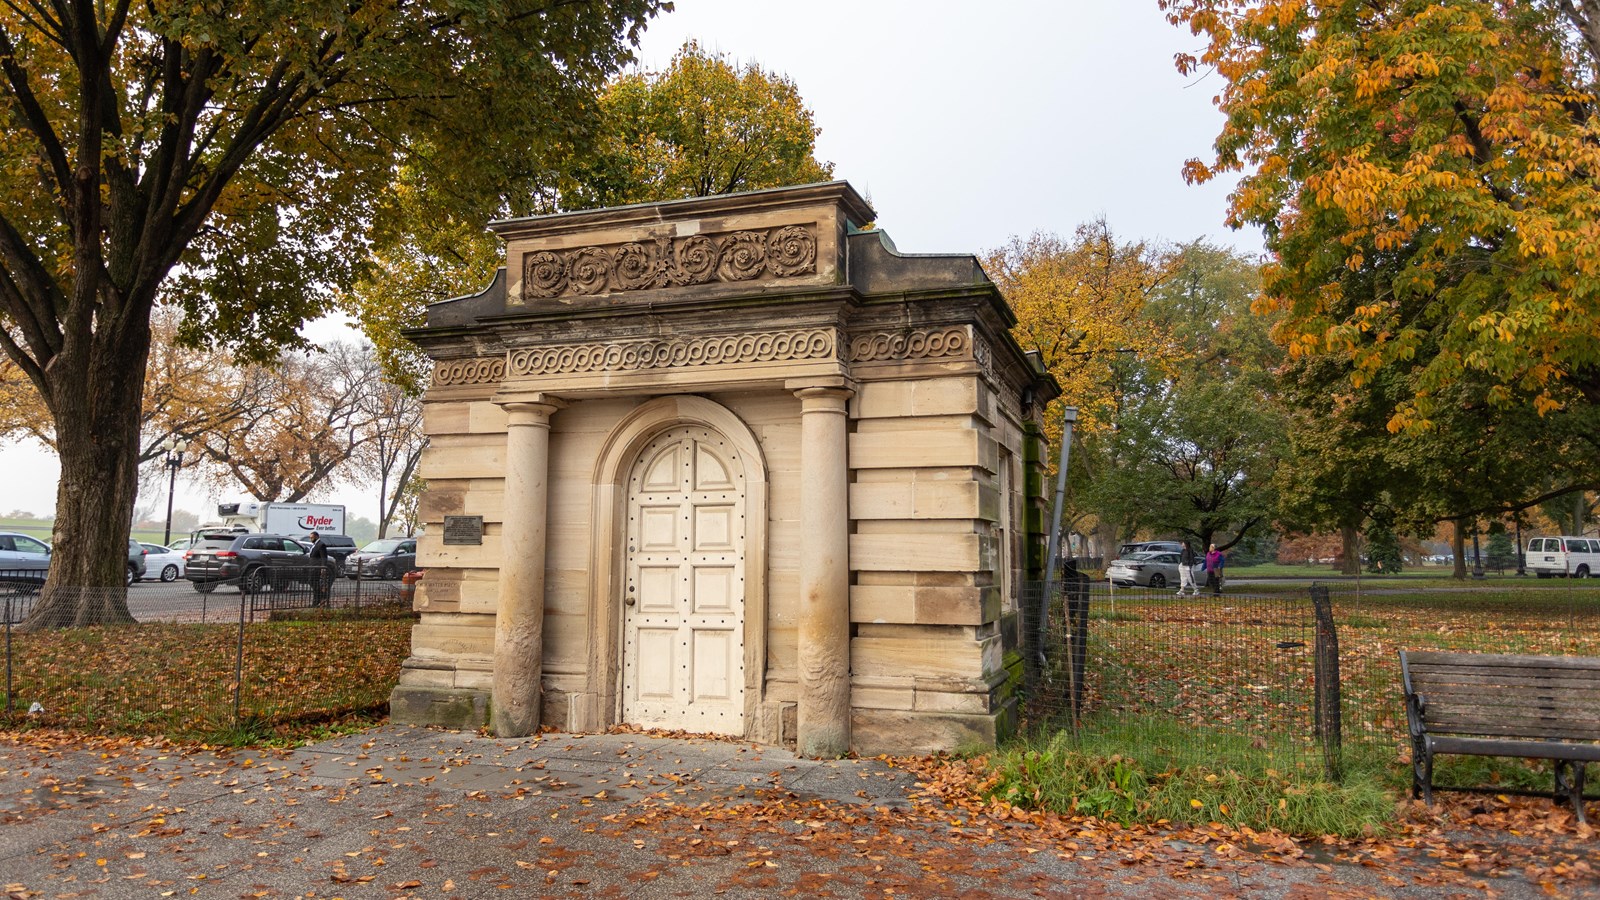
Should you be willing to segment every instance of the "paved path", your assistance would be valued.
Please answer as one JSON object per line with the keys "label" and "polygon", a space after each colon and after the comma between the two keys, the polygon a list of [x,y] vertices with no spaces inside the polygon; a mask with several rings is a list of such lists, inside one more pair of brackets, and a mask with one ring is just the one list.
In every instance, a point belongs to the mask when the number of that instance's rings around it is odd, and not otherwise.
{"label": "paved path", "polygon": [[[0,742],[0,893],[10,897],[731,897],[1259,897],[1481,896],[1479,888],[1459,886],[1461,872],[1423,865],[1415,877],[1312,858],[1273,862],[1190,840],[1112,838],[1082,841],[942,809],[919,797],[910,775],[876,760],[814,761],[745,743],[629,735],[547,735],[538,740],[502,741],[469,734],[391,726],[285,753],[179,753],[151,748]],[[1501,897],[1545,896],[1528,878],[1502,873],[1481,880]]]}

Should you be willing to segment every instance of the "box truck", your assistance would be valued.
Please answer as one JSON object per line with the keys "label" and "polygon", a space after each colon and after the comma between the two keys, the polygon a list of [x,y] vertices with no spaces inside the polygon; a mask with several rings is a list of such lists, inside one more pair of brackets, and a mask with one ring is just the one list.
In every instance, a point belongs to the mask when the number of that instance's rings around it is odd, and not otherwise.
{"label": "box truck", "polygon": [[252,532],[263,532],[297,536],[303,536],[312,531],[329,534],[345,534],[346,513],[344,505],[267,502],[241,502],[218,505],[218,514],[225,526],[240,527]]}

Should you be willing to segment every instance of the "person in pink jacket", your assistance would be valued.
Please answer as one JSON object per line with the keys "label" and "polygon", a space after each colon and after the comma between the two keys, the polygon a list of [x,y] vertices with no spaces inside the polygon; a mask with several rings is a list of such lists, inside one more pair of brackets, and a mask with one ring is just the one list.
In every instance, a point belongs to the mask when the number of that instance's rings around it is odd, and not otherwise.
{"label": "person in pink jacket", "polygon": [[1224,554],[1212,543],[1205,558],[1204,567],[1206,578],[1206,585],[1212,589],[1214,594],[1220,596],[1222,585],[1223,570],[1225,563]]}

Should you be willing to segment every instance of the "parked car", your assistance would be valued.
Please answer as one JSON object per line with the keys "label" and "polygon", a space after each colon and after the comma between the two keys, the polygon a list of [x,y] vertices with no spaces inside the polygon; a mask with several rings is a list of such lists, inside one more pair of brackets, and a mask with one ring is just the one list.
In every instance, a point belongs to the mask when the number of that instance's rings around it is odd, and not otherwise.
{"label": "parked car", "polygon": [[128,559],[126,585],[130,586],[141,579],[144,575],[147,567],[146,562],[147,550],[135,539],[131,537],[128,540]]}
{"label": "parked car", "polygon": [[358,574],[385,580],[396,578],[416,568],[416,540],[412,538],[378,540],[371,542],[346,558],[344,572],[347,578],[355,578]]}
{"label": "parked car", "polygon": [[1159,540],[1157,541],[1135,542],[1122,544],[1119,548],[1118,553],[1119,558],[1125,558],[1135,553],[1148,552],[1169,552],[1178,553],[1182,551],[1183,546],[1181,542],[1168,540]]}
{"label": "parked car", "polygon": [[[193,544],[186,554],[185,576],[198,592],[209,593],[222,583],[237,583],[243,593],[253,593],[269,588],[282,588],[293,582],[312,584],[314,566],[307,557],[305,547],[293,537],[276,534],[219,531],[197,533]],[[337,568],[330,562],[329,568]]]}
{"label": "parked car", "polygon": [[1600,574],[1600,539],[1571,536],[1533,538],[1527,545],[1525,567],[1539,578],[1564,577],[1588,578]]}
{"label": "parked car", "polygon": [[181,553],[186,552],[189,548],[192,542],[192,538],[182,538],[173,541],[168,545],[168,549]]}
{"label": "parked car", "polygon": [[146,568],[144,579],[171,583],[183,575],[185,562],[183,551],[172,547],[167,547],[157,544],[142,544],[147,554],[145,558]]}
{"label": "parked car", "polygon": [[21,584],[32,585],[43,584],[47,576],[52,549],[49,545],[32,536],[14,532],[0,532],[0,582],[9,585]]}
{"label": "parked car", "polygon": [[[1178,552],[1157,552],[1146,551],[1131,553],[1113,561],[1106,569],[1107,578],[1114,584],[1124,586],[1146,586],[1157,589],[1180,584],[1180,557]],[[1191,568],[1198,585],[1204,581],[1203,564],[1197,564]]]}

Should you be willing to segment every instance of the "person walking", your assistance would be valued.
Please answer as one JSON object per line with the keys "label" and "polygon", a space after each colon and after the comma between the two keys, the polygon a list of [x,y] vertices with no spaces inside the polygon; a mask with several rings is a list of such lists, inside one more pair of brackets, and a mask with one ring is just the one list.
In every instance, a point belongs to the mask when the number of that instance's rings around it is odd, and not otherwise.
{"label": "person walking", "polygon": [[310,546],[308,553],[308,563],[317,569],[313,574],[313,585],[314,607],[328,607],[331,576],[327,545],[321,540],[318,532],[314,531],[307,536]]}
{"label": "person walking", "polygon": [[1212,543],[1205,558],[1206,585],[1212,589],[1215,595],[1220,596],[1222,587],[1223,570],[1225,563],[1225,555]]}
{"label": "person walking", "polygon": [[1191,596],[1198,596],[1199,590],[1195,581],[1193,569],[1198,561],[1189,541],[1184,540],[1180,554],[1180,586],[1175,596],[1183,596],[1186,590]]}

